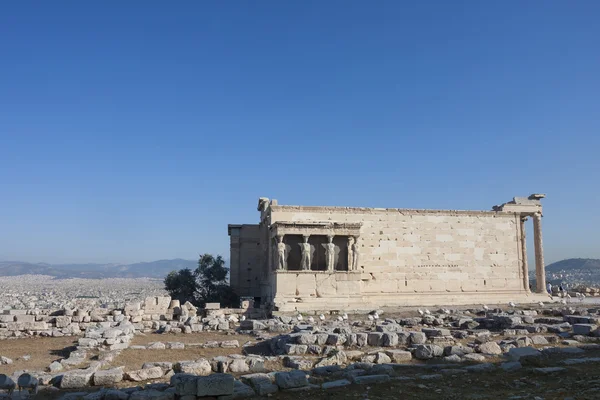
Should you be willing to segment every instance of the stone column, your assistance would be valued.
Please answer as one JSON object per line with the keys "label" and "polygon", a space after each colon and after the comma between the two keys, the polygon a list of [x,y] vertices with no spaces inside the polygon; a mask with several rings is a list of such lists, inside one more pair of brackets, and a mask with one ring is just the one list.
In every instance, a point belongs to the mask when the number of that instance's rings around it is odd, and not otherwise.
{"label": "stone column", "polygon": [[308,271],[306,270],[311,270],[311,247],[309,243],[308,242],[310,235],[303,235],[303,243],[300,243],[302,258],[301,259],[301,270]]}
{"label": "stone column", "polygon": [[543,254],[543,248],[542,233],[541,220],[542,216],[540,212],[533,215],[534,231],[534,241],[535,251],[536,271],[537,293],[547,294],[545,271],[544,259]]}
{"label": "stone column", "polygon": [[285,243],[283,242],[284,236],[285,235],[277,235],[276,239],[277,243],[276,247],[277,253],[277,260],[276,269],[279,270],[287,270],[287,251]]}
{"label": "stone column", "polygon": [[530,293],[529,280],[529,275],[527,254],[526,245],[526,233],[525,222],[527,221],[527,217],[520,218],[521,247],[521,251],[523,280],[524,287],[527,293]]}

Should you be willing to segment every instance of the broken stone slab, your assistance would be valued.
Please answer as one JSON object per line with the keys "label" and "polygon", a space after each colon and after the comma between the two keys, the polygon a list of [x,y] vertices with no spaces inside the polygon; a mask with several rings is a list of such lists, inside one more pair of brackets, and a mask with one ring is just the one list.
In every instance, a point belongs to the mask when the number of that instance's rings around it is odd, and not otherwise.
{"label": "broken stone slab", "polygon": [[165,344],[166,348],[167,349],[185,349],[185,344],[181,342],[168,342]]}
{"label": "broken stone slab", "polygon": [[60,380],[60,389],[77,389],[86,387],[90,386],[92,378],[94,371],[89,369],[84,369],[78,370],[69,371],[62,375],[62,377]]}
{"label": "broken stone slab", "polygon": [[586,336],[591,334],[594,330],[598,329],[598,326],[593,324],[575,324],[572,326],[573,330],[573,334],[576,335],[584,335]]}
{"label": "broken stone slab", "polygon": [[494,341],[490,341],[479,345],[478,350],[481,353],[491,355],[498,355],[502,354],[502,350],[499,345],[495,342]]}
{"label": "broken stone slab", "polygon": [[93,386],[112,386],[119,382],[123,380],[123,368],[114,368],[112,369],[104,370],[100,370],[94,373],[93,378]]}
{"label": "broken stone slab", "polygon": [[368,334],[367,341],[368,346],[377,347],[383,346],[383,333],[379,332],[373,332]]}
{"label": "broken stone slab", "polygon": [[250,371],[250,368],[246,361],[242,359],[234,359],[229,365],[227,369],[233,373],[242,373]]}
{"label": "broken stone slab", "polygon": [[451,336],[451,334],[450,330],[446,329],[436,328],[423,328],[421,331],[429,338],[436,337]]}
{"label": "broken stone slab", "polygon": [[300,370],[309,370],[313,368],[313,361],[309,359],[307,359],[300,357],[288,357],[284,358],[284,364],[286,367],[295,369]]}
{"label": "broken stone slab", "polygon": [[582,349],[577,347],[550,347],[542,350],[542,353],[547,354],[554,354],[558,353],[569,354],[578,354],[585,353],[585,350]]}
{"label": "broken stone slab", "polygon": [[410,332],[410,343],[414,345],[423,344],[425,344],[427,340],[427,336],[422,332]]}
{"label": "broken stone slab", "polygon": [[256,392],[260,396],[265,396],[277,392],[280,388],[275,384],[273,383],[272,378],[273,375],[262,373],[256,373],[254,374],[244,375],[240,377],[242,381],[250,385]]}
{"label": "broken stone slab", "polygon": [[160,342],[150,342],[146,347],[147,349],[154,350],[162,350],[166,349],[166,345],[164,343]]}
{"label": "broken stone slab", "polygon": [[437,345],[429,344],[424,344],[422,345],[417,345],[415,349],[414,355],[416,359],[425,360],[430,359],[436,357],[441,357],[444,351],[443,348]]}
{"label": "broken stone slab", "polygon": [[517,361],[514,361],[510,362],[505,362],[501,364],[500,363],[500,368],[504,370],[505,371],[513,371],[521,369],[522,367],[521,363]]}
{"label": "broken stone slab", "polygon": [[464,354],[464,356],[462,356],[465,360],[472,361],[481,362],[485,361],[485,356],[484,356],[480,354],[471,353],[469,354]]}
{"label": "broken stone slab", "polygon": [[588,358],[569,359],[563,360],[562,363],[566,365],[572,365],[588,363],[600,363],[600,357],[586,357]]}
{"label": "broken stone slab", "polygon": [[320,387],[325,390],[340,387],[346,386],[351,384],[350,380],[345,379],[341,379],[341,380],[332,381],[323,383]]}
{"label": "broken stone slab", "polygon": [[155,367],[160,367],[165,373],[172,369],[173,369],[173,363],[169,362],[147,362],[142,365],[142,369],[147,369]]}
{"label": "broken stone slab", "polygon": [[539,335],[535,335],[531,337],[531,340],[534,345],[548,345],[549,343],[547,339],[543,336]]}
{"label": "broken stone slab", "polygon": [[308,385],[308,381],[305,372],[299,371],[291,371],[289,372],[277,372],[275,375],[275,382],[280,389],[288,389],[302,387]]}
{"label": "broken stone slab", "polygon": [[338,365],[331,365],[327,366],[316,367],[311,371],[312,375],[321,376],[327,376],[333,373],[335,373],[340,371],[343,369]]}
{"label": "broken stone slab", "polygon": [[60,362],[56,361],[54,361],[48,366],[47,370],[52,373],[56,373],[61,371],[63,370],[63,366]]}
{"label": "broken stone slab", "polygon": [[518,361],[524,357],[538,357],[542,355],[542,354],[539,350],[532,347],[520,347],[516,348],[511,348],[507,354],[508,359],[512,361]]}
{"label": "broken stone slab", "polygon": [[176,373],[184,373],[193,374],[201,376],[205,376],[211,374],[212,370],[211,364],[205,359],[200,359],[195,361],[181,361],[174,364],[173,368]]}
{"label": "broken stone slab", "polygon": [[387,382],[391,379],[389,375],[363,375],[361,376],[357,376],[353,378],[353,383],[358,384],[370,384]]}
{"label": "broken stone slab", "polygon": [[474,350],[470,347],[465,346],[461,345],[458,345],[454,346],[446,346],[444,349],[444,355],[449,356],[453,355],[464,356],[465,354],[469,354],[474,353]]}
{"label": "broken stone slab", "polygon": [[567,315],[563,316],[564,321],[569,323],[573,325],[576,324],[597,324],[598,322],[598,318],[600,317],[585,316],[575,315]]}
{"label": "broken stone slab", "polygon": [[306,345],[311,345],[315,344],[316,340],[316,339],[315,335],[306,333],[304,333],[297,336],[296,341],[297,344]]}
{"label": "broken stone slab", "polygon": [[463,361],[463,360],[459,355],[455,354],[442,358],[444,359],[444,361],[448,362],[459,363]]}
{"label": "broken stone slab", "polygon": [[383,341],[382,345],[385,347],[393,347],[397,346],[399,342],[399,338],[397,333],[393,332],[384,332],[382,337]]}
{"label": "broken stone slab", "polygon": [[161,367],[153,367],[149,368],[129,371],[125,374],[126,379],[137,382],[154,379],[158,379],[163,377],[164,373]]}
{"label": "broken stone slab", "polygon": [[413,358],[411,352],[402,350],[386,350],[386,353],[391,359],[394,363],[400,363],[409,361]]}

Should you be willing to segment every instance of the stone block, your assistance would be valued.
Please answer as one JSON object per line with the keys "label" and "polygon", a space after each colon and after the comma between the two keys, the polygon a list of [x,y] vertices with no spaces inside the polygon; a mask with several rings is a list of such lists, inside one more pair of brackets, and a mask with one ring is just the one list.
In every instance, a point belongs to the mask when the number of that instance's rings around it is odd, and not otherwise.
{"label": "stone block", "polygon": [[198,376],[190,374],[177,373],[170,377],[170,382],[171,386],[175,388],[175,394],[180,397],[187,396],[196,396],[198,386],[197,384]]}
{"label": "stone block", "polygon": [[572,327],[574,336],[575,335],[590,335],[594,330],[598,329],[598,326],[593,324],[574,324]]}
{"label": "stone block", "polygon": [[72,317],[66,316],[58,316],[56,317],[55,318],[55,326],[58,328],[63,328],[68,326],[72,321]]}
{"label": "stone block", "polygon": [[207,310],[219,310],[220,308],[220,303],[206,303],[205,308]]}
{"label": "stone block", "polygon": [[219,373],[206,376],[200,376],[197,380],[197,392],[196,394],[198,397],[213,396],[229,395],[233,394],[234,388],[234,379],[232,375]]}
{"label": "stone block", "polygon": [[437,345],[429,344],[425,344],[423,345],[417,345],[415,351],[414,355],[416,359],[425,360],[430,359],[436,357],[441,357],[444,352],[443,348]]}
{"label": "stone block", "polygon": [[448,329],[434,328],[423,328],[422,331],[427,337],[428,338],[437,337],[448,336],[452,335]]}
{"label": "stone block", "polygon": [[322,389],[326,390],[328,389],[341,387],[346,386],[351,384],[350,380],[342,379],[340,380],[332,381],[328,382],[324,382],[321,386]]}
{"label": "stone block", "polygon": [[174,365],[174,371],[178,373],[184,373],[193,374],[201,376],[207,376],[212,372],[212,368],[209,362],[205,359],[201,359],[194,361],[181,361],[175,364]]}
{"label": "stone block", "polygon": [[427,339],[425,333],[421,332],[410,332],[410,343],[414,345],[426,343]]}
{"label": "stone block", "polygon": [[315,344],[316,340],[315,336],[316,335],[303,333],[297,336],[297,344],[311,345]]}
{"label": "stone block", "polygon": [[240,329],[243,330],[263,330],[267,329],[267,325],[260,321],[256,320],[248,320],[244,321],[240,321]]}
{"label": "stone block", "polygon": [[16,315],[15,320],[17,322],[24,322],[31,323],[35,322],[35,316],[33,315]]}
{"label": "stone block", "polygon": [[94,373],[94,371],[90,369],[85,369],[81,370],[75,370],[64,373],[60,381],[60,389],[77,389],[86,387],[90,386],[92,377]]}
{"label": "stone block", "polygon": [[170,370],[173,369],[173,363],[169,362],[147,362],[142,365],[142,369],[147,369],[155,367],[159,367],[164,371],[162,372],[166,373]]}
{"label": "stone block", "polygon": [[398,345],[398,335],[397,333],[389,332],[385,332],[387,333],[383,333],[382,341],[382,345],[385,347],[393,347]]}
{"label": "stone block", "polygon": [[412,359],[412,355],[410,351],[398,350],[387,350],[386,353],[391,359],[394,363],[400,363],[409,361]]}
{"label": "stone block", "polygon": [[162,368],[158,367],[152,367],[150,368],[128,371],[125,375],[128,380],[137,382],[154,379],[158,379],[163,377],[164,375]]}
{"label": "stone block", "polygon": [[347,340],[347,339],[346,335],[340,334],[329,334],[327,339],[326,344],[334,346],[341,345],[343,345]]}
{"label": "stone block", "polygon": [[263,373],[256,373],[254,374],[244,375],[240,377],[242,381],[250,385],[255,390],[257,395],[262,396],[266,396],[273,393],[277,392],[279,388],[271,379],[271,375]]}
{"label": "stone block", "polygon": [[517,348],[513,348],[509,350],[507,356],[510,361],[518,361],[524,357],[538,357],[542,355],[540,351],[532,347],[519,347]]}
{"label": "stone block", "polygon": [[105,370],[100,370],[94,373],[93,378],[93,384],[96,386],[112,386],[119,382],[123,381],[123,372],[122,368],[115,368],[111,369]]}
{"label": "stone block", "polygon": [[379,332],[373,332],[368,334],[367,342],[369,346],[378,347],[383,345],[383,333]]}
{"label": "stone block", "polygon": [[299,371],[292,371],[288,372],[277,372],[275,375],[275,382],[279,388],[284,389],[288,389],[302,387],[308,385],[308,381],[305,372]]}
{"label": "stone block", "polygon": [[480,353],[491,355],[498,355],[502,354],[502,350],[499,345],[495,342],[494,341],[490,341],[479,345],[478,349]]}

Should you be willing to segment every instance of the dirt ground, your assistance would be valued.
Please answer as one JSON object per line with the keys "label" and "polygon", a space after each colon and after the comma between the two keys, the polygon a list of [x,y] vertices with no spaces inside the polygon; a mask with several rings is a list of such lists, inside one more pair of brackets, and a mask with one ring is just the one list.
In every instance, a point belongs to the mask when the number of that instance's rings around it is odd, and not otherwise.
{"label": "dirt ground", "polygon": [[[240,354],[244,343],[257,340],[249,335],[229,334],[213,332],[203,332],[190,334],[137,334],[132,341],[131,345],[145,345],[152,342],[161,342],[204,343],[210,341],[238,340],[240,348],[189,348],[181,350],[138,350],[126,349],[111,363],[111,367],[120,366],[125,366],[125,370],[141,369],[143,362],[194,360],[200,358],[210,358],[221,355]],[[18,370],[28,370],[45,371],[51,362],[68,357],[69,352],[76,346],[78,337],[30,337],[16,339],[0,340],[0,356],[4,356],[13,360],[12,364],[0,365],[0,373],[9,375]],[[98,355],[98,351],[88,351],[89,356]],[[29,355],[30,359],[26,361],[20,358],[25,355]],[[85,367],[84,364],[74,368]]]}
{"label": "dirt ground", "polygon": [[[0,373],[5,374],[11,374],[15,371],[20,370],[45,370],[51,362],[67,357],[70,351],[69,348],[75,346],[78,337],[31,337],[27,338],[0,340],[0,355],[12,359],[14,363],[7,365],[0,365]],[[27,361],[20,358],[25,355],[32,357]]]}

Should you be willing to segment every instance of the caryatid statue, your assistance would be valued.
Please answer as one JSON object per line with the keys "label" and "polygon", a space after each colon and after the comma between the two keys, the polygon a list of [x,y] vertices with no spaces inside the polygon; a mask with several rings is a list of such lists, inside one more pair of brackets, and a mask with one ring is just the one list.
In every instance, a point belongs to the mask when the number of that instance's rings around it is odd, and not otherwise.
{"label": "caryatid statue", "polygon": [[311,246],[308,242],[309,236],[307,235],[303,235],[303,243],[298,244],[301,248],[302,253],[301,264],[301,269],[304,270],[310,270],[310,266],[311,262],[310,258],[311,250]]}
{"label": "caryatid statue", "polygon": [[333,235],[329,235],[327,236],[328,240],[328,243],[322,245],[325,247],[326,255],[326,259],[327,271],[332,272],[334,271],[335,251],[335,244],[331,241],[333,241]]}
{"label": "caryatid statue", "polygon": [[285,270],[287,269],[286,254],[286,246],[284,242],[283,244],[283,236],[279,235],[277,237],[277,269],[280,270]]}
{"label": "caryatid statue", "polygon": [[352,271],[358,270],[359,262],[360,251],[358,247],[358,238],[351,236],[348,239],[348,269]]}

